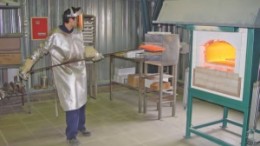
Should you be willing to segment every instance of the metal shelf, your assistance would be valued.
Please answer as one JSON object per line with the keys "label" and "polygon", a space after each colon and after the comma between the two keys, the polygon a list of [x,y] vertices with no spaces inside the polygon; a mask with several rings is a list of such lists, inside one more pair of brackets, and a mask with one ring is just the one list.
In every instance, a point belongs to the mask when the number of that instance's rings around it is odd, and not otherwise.
{"label": "metal shelf", "polygon": [[22,7],[20,6],[12,6],[10,5],[11,6],[7,5],[3,6],[5,5],[0,5],[0,9],[20,9]]}
{"label": "metal shelf", "polygon": [[0,38],[21,38],[23,36],[22,33],[10,33],[6,34],[3,34],[5,35],[0,34]]}
{"label": "metal shelf", "polygon": [[[164,65],[158,62],[155,63],[150,61],[145,61],[144,64],[145,71],[143,76],[143,79],[155,78],[155,80],[156,82],[157,80],[162,87],[164,75],[165,76],[169,79],[171,78],[172,79],[170,82],[171,85],[169,89],[163,89],[155,90],[148,87],[145,88],[144,92],[144,96],[143,100],[144,100],[143,104],[144,104],[143,108],[145,114],[147,111],[147,100],[149,100],[157,103],[158,111],[158,119],[160,120],[162,116],[162,104],[167,103],[171,103],[172,109],[172,116],[175,116],[176,106],[176,99],[177,93],[176,95],[177,81],[177,66],[172,64],[173,65]],[[151,64],[159,67],[159,73],[153,74],[148,74],[147,69],[149,64],[150,66]],[[172,67],[172,71],[171,75],[167,74],[164,73],[163,68],[163,67],[168,66]],[[151,95],[147,94],[149,93],[153,95]]]}

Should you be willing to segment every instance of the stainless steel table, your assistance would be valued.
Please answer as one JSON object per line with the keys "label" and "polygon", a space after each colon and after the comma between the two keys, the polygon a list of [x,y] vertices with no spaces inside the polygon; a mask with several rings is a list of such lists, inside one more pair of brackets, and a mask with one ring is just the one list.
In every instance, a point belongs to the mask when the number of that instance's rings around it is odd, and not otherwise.
{"label": "stainless steel table", "polygon": [[[110,100],[112,100],[112,84],[114,83],[119,84],[118,82],[112,81],[112,79],[114,72],[113,72],[115,65],[114,66],[114,61],[115,59],[119,59],[128,61],[135,62],[138,67],[139,79],[139,87],[134,89],[137,89],[139,91],[138,104],[138,112],[141,113],[142,111],[142,101],[143,103],[142,89],[140,87],[141,82],[140,78],[143,74],[143,68],[144,58],[129,58],[122,55],[122,52],[118,53],[113,53],[109,55],[110,59],[110,73],[109,71],[110,75]],[[131,88],[130,86],[124,85],[125,86],[130,88],[133,89],[133,87]],[[123,85],[122,83],[121,85]]]}

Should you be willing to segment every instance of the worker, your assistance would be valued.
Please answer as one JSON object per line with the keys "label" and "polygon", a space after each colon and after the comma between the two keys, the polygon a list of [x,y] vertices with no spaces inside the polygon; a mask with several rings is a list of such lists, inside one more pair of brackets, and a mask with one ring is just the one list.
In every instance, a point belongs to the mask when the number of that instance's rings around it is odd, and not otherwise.
{"label": "worker", "polygon": [[[51,33],[45,42],[37,49],[33,53],[30,58],[27,58],[24,64],[20,68],[20,75],[23,79],[27,79],[30,71],[33,65],[43,56],[49,52],[51,56],[52,65],[62,64],[63,62],[73,62],[52,68],[54,81],[57,91],[59,99],[61,106],[66,113],[66,135],[67,141],[70,146],[79,146],[79,141],[77,138],[77,134],[78,132],[85,136],[90,136],[91,132],[86,129],[85,124],[85,111],[87,99],[87,82],[86,65],[84,60],[85,56],[92,57],[92,61],[97,61],[103,58],[102,54],[97,52],[94,48],[89,46],[87,47],[84,46],[83,39],[82,30],[78,28],[77,17],[82,14],[80,7],[76,8],[72,7],[64,11],[63,16],[63,24],[61,25]],[[80,60],[82,61],[75,62],[75,60]],[[78,25],[82,27],[82,24]]]}

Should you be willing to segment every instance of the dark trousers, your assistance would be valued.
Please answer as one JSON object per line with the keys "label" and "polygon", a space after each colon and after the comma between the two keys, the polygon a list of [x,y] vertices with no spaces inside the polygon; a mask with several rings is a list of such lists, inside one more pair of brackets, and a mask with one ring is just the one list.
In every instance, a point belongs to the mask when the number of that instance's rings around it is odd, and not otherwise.
{"label": "dark trousers", "polygon": [[68,111],[66,111],[66,122],[67,126],[66,131],[66,135],[68,140],[71,139],[76,138],[78,130],[85,130],[85,105],[80,108],[76,110]]}

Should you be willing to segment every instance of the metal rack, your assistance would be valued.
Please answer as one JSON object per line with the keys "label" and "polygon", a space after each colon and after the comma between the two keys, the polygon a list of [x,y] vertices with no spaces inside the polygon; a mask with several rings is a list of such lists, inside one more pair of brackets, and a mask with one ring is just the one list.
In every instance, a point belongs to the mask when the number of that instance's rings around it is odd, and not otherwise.
{"label": "metal rack", "polygon": [[[0,54],[1,59],[0,62],[0,77],[1,81],[0,83],[0,87],[2,87],[2,97],[0,100],[0,105],[3,113],[5,108],[9,109],[9,107],[15,106],[19,106],[24,105],[25,102],[24,97],[25,93],[25,89],[22,83],[18,81],[8,81],[7,79],[8,73],[8,69],[13,68],[17,68],[20,66],[22,58],[21,43],[22,32],[21,15],[21,6],[15,6],[9,5],[3,6],[4,5],[0,6],[0,19],[2,20],[0,23],[0,43],[1,41]],[[9,89],[4,90],[7,86],[8,85],[9,85]]]}
{"label": "metal rack", "polygon": [[[172,116],[175,116],[176,110],[176,102],[177,78],[177,69],[176,65],[172,65],[161,63],[163,62],[155,61],[147,61],[143,64],[145,64],[145,70],[143,78],[144,80],[147,79],[152,78],[156,76],[159,76],[158,85],[159,85],[159,89],[157,90],[152,89],[148,87],[145,87],[144,90],[144,104],[143,109],[144,107],[144,113],[148,112],[147,111],[147,100],[149,99],[152,101],[157,103],[158,115],[158,119],[160,120],[162,116],[162,108],[163,104],[168,103],[172,106]],[[151,74],[149,75],[147,71],[148,65],[154,65],[158,67],[159,73],[160,74]],[[165,76],[167,76],[167,79],[171,80],[170,83],[170,88],[164,89],[163,88],[163,81]],[[164,69],[166,67],[171,67],[172,69],[172,71],[170,75],[169,74],[165,74]],[[152,95],[150,94],[148,95],[147,93],[152,93]]]}
{"label": "metal rack", "polygon": [[[84,46],[91,46],[95,47],[96,28],[96,17],[93,15],[83,15],[84,19],[83,28],[82,35],[83,33],[83,38]],[[90,92],[89,94],[90,96],[95,98],[97,94],[97,87],[96,76],[97,70],[96,72],[96,67],[95,63],[91,62],[87,62],[87,68],[89,68],[89,84]]]}
{"label": "metal rack", "polygon": [[[152,55],[148,55],[145,57],[144,68],[144,75],[142,76],[144,80],[156,76],[154,74],[149,74],[148,69],[149,65],[153,65],[158,67],[158,72],[156,75],[157,77],[158,76],[157,80],[159,87],[157,90],[153,90],[152,91],[150,87],[145,87],[144,90],[144,96],[143,100],[144,100],[143,104],[144,112],[145,114],[147,111],[147,100],[151,99],[150,100],[157,103],[158,115],[158,119],[161,119],[162,115],[162,105],[165,103],[169,103],[172,107],[172,116],[175,116],[176,111],[177,85],[177,71],[179,56],[180,44],[179,35],[175,34],[163,33],[149,33],[145,35],[145,43],[154,44],[160,45],[165,48],[165,51],[160,54]],[[163,87],[163,80],[166,75],[170,82],[170,88],[164,90]],[[153,96],[148,96],[147,92],[151,92],[151,91],[155,94],[149,94]],[[167,72],[168,75],[164,74]],[[158,57],[153,57],[156,56]],[[166,71],[164,70],[167,69]]]}
{"label": "metal rack", "polygon": [[83,32],[82,31],[83,35],[83,41],[85,46],[95,46],[95,35],[96,31],[95,33],[96,25],[96,20],[95,16],[91,15],[84,15],[83,18],[84,16]]}
{"label": "metal rack", "polygon": [[17,68],[18,65],[20,65],[22,56],[21,49],[22,26],[21,21],[22,23],[21,12],[21,7],[19,6],[13,6],[9,5],[7,6],[0,6],[0,20],[1,18],[0,25],[0,39],[1,44],[0,51],[0,58],[1,56],[0,63],[0,81],[1,79],[0,86],[2,83],[2,86],[4,81],[5,83],[5,78],[3,78],[4,74],[8,74],[6,69],[11,68]]}

